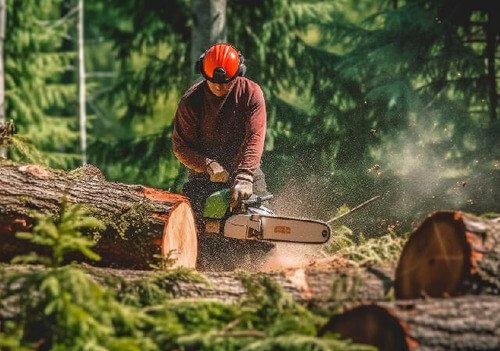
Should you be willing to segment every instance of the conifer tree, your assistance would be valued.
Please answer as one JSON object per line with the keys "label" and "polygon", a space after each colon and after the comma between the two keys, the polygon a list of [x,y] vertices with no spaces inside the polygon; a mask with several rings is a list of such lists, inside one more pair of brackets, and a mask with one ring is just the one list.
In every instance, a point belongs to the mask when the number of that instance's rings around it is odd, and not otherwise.
{"label": "conifer tree", "polygon": [[74,23],[74,12],[66,0],[37,0],[35,1],[7,1],[7,15],[9,19],[6,30],[8,34],[5,39],[5,55],[6,117],[15,121],[19,133],[44,152],[50,164],[56,166],[73,167],[77,159],[77,127],[75,108],[76,96],[76,86],[73,78],[68,79],[64,76],[72,76],[75,50],[63,48],[69,39],[69,29]]}

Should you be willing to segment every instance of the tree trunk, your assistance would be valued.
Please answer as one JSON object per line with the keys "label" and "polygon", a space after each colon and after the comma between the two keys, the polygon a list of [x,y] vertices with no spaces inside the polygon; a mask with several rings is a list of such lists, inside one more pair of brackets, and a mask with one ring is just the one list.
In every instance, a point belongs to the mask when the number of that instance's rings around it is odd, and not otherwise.
{"label": "tree trunk", "polygon": [[226,41],[226,10],[227,0],[193,0],[192,3],[193,25],[191,35],[191,57],[192,67],[194,68],[197,61],[202,53],[211,45],[218,42],[222,42]]}
{"label": "tree trunk", "polygon": [[6,157],[6,147],[2,144],[1,129],[6,125],[5,114],[5,83],[4,60],[4,43],[5,39],[6,17],[6,12],[7,12],[5,0],[0,0],[0,160]]}
{"label": "tree trunk", "polygon": [[489,107],[491,123],[497,119],[497,114],[498,100],[499,98],[497,90],[497,82],[495,65],[496,43],[497,45],[496,38],[497,35],[494,12],[495,10],[492,8],[488,10],[488,18],[486,28],[486,55],[487,61],[488,83],[489,103]]}
{"label": "tree trunk", "polygon": [[80,141],[80,147],[82,162],[83,165],[87,164],[87,130],[86,132],[87,125],[86,102],[86,78],[85,69],[84,46],[84,0],[78,0],[78,24],[77,28],[78,36],[78,93],[79,115]]}
{"label": "tree trunk", "polygon": [[410,300],[403,302],[383,302],[375,304],[360,306],[341,314],[333,316],[324,327],[320,330],[319,335],[323,336],[329,333],[336,333],[355,342],[373,345],[382,351],[401,351],[410,350],[414,351],[433,350],[500,350],[500,296],[469,296],[450,299]]}
{"label": "tree trunk", "polygon": [[441,297],[451,295],[458,295],[470,292],[499,294],[500,290],[500,218],[493,220],[482,219],[458,212],[436,212],[427,218],[412,234],[404,247],[396,270],[395,283],[395,296],[400,299],[410,299],[424,296]]}
{"label": "tree trunk", "polygon": [[90,165],[79,168],[71,172],[60,171],[33,165],[23,165],[5,161],[0,164],[0,259],[7,260],[20,253],[26,253],[27,249],[26,242],[14,237],[16,231],[29,230],[32,225],[31,215],[33,210],[58,214],[63,197],[69,202],[91,207],[93,216],[102,220],[107,227],[94,249],[103,257],[99,265],[147,269],[151,263],[155,263],[155,255],[166,256],[174,249],[173,258],[177,258],[176,264],[180,266],[195,267],[197,252],[196,228],[191,208],[187,199],[183,196],[138,185],[128,185],[106,181],[99,169]]}

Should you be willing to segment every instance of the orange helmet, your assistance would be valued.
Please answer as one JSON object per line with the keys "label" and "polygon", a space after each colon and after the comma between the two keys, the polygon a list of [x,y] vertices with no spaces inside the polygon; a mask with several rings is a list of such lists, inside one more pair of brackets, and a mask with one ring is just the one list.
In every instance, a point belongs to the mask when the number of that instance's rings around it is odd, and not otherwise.
{"label": "orange helmet", "polygon": [[197,63],[197,71],[203,75],[208,80],[215,83],[226,83],[234,79],[235,77],[244,75],[246,68],[243,56],[231,45],[223,43],[213,45],[201,55]]}

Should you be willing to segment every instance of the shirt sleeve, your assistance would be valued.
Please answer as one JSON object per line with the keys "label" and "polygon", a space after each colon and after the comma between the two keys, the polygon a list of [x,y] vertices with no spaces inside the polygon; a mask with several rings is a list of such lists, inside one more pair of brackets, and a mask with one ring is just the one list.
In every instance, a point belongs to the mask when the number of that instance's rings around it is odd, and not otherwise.
{"label": "shirt sleeve", "polygon": [[175,117],[172,137],[173,151],[179,161],[188,168],[196,172],[202,173],[206,172],[207,165],[214,160],[208,158],[198,150],[199,128],[200,128],[198,120],[199,116],[195,116],[192,110],[187,107],[185,100],[181,100],[178,106]]}
{"label": "shirt sleeve", "polygon": [[260,167],[261,159],[263,152],[266,130],[267,117],[264,97],[261,89],[257,87],[252,95],[250,99],[248,113],[246,121],[245,138],[240,155],[240,160],[237,169],[237,173],[245,173],[253,176],[256,169]]}

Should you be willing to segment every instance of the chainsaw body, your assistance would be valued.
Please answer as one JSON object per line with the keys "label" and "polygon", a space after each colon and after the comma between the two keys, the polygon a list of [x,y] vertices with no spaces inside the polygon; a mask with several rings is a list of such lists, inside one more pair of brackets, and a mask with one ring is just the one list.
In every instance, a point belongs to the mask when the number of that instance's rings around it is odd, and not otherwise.
{"label": "chainsaw body", "polygon": [[331,230],[327,223],[321,221],[289,217],[277,216],[269,209],[262,204],[273,196],[271,195],[260,197],[253,194],[250,199],[242,201],[241,208],[230,213],[229,204],[230,189],[224,189],[210,195],[206,201],[203,215],[204,219],[205,232],[208,234],[217,234],[225,237],[243,240],[259,240],[288,242],[312,244],[322,244],[328,241],[331,233]]}

